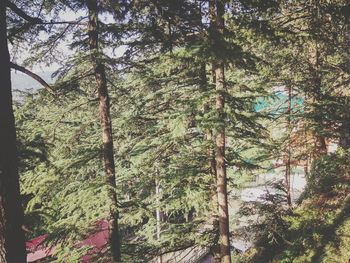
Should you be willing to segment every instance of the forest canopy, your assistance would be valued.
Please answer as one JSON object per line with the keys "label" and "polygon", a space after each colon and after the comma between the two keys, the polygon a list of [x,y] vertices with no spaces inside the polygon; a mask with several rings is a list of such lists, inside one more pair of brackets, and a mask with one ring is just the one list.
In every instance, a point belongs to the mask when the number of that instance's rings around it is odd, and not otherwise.
{"label": "forest canopy", "polygon": [[350,257],[350,31],[350,3],[346,0],[102,0],[0,0],[0,263],[51,262],[69,262],[232,263],[287,263],[350,262]]}

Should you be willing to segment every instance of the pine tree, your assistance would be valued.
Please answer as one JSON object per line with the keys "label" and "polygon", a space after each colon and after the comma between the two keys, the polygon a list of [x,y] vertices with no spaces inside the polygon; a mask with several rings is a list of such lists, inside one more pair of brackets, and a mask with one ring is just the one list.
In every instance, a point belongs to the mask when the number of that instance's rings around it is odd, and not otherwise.
{"label": "pine tree", "polygon": [[[213,67],[215,72],[215,83],[217,95],[216,96],[216,108],[219,124],[215,131],[215,157],[217,182],[217,191],[219,230],[220,235],[219,237],[221,261],[225,263],[231,262],[230,239],[228,205],[227,182],[225,152],[226,139],[225,132],[225,112],[224,108],[226,87],[225,86],[225,81],[224,64],[223,59],[219,58],[214,61]],[[224,25],[225,1],[217,1],[216,4],[215,24],[213,28],[214,45],[214,49],[221,47],[220,41],[224,36],[225,25]]]}
{"label": "pine tree", "polygon": [[0,76],[1,88],[0,103],[1,107],[0,112],[1,131],[0,170],[0,261],[5,263],[8,262],[26,262],[26,257],[24,235],[22,231],[23,217],[19,185],[18,166],[16,143],[16,133],[15,122],[13,113],[10,68],[10,59],[7,42],[6,1],[0,1],[0,55],[1,65]]}
{"label": "pine tree", "polygon": [[98,9],[97,1],[93,0],[88,0],[86,2],[89,14],[89,20],[88,29],[89,43],[92,60],[97,87],[99,103],[99,111],[101,122],[101,127],[103,131],[103,158],[105,170],[106,182],[109,188],[108,193],[108,199],[110,199],[110,209],[108,221],[110,233],[110,247],[114,262],[121,262],[120,245],[121,244],[119,235],[118,224],[118,208],[116,192],[116,179],[115,172],[114,153],[112,133],[112,124],[110,114],[110,106],[105,68],[101,58],[99,47]]}
{"label": "pine tree", "polygon": [[[27,215],[41,213],[33,227],[37,233],[49,232],[53,236],[75,240],[69,244],[63,243],[66,255],[73,257],[72,244],[82,238],[94,221],[111,213],[105,198],[112,188],[117,191],[120,215],[119,228],[123,239],[122,254],[125,261],[141,262],[156,257],[165,259],[170,253],[191,247],[207,247],[215,251],[218,243],[216,226],[209,219],[218,213],[216,202],[221,204],[221,235],[227,238],[220,255],[228,262],[230,254],[227,205],[228,191],[237,189],[241,176],[246,170],[258,167],[261,149],[269,150],[263,113],[256,110],[257,98],[263,96],[269,97],[265,89],[278,85],[284,88],[289,82],[297,97],[306,89],[290,74],[294,70],[288,58],[293,49],[277,46],[278,42],[289,43],[285,38],[275,36],[292,37],[282,30],[270,32],[265,19],[278,17],[279,13],[270,14],[271,2],[259,1],[210,2],[215,7],[211,26],[208,2],[188,1],[150,1],[124,2],[121,6],[99,5],[89,0],[90,11],[89,34],[86,29],[87,16],[67,27],[57,24],[51,28],[49,41],[36,41],[34,46],[40,58],[57,60],[46,51],[55,50],[57,42],[64,41],[61,37],[74,33],[76,38],[71,43],[72,54],[63,64],[53,91],[59,95],[59,101],[52,100],[42,92],[35,94],[23,108],[29,110],[18,123],[23,140],[34,143],[40,135],[48,149],[48,162],[24,170],[22,175],[25,194],[34,196],[27,205]],[[287,130],[278,157],[286,157],[286,178],[290,175],[292,161],[300,157],[291,143],[293,134]],[[106,122],[102,122],[109,131],[113,125],[113,142],[111,132],[107,132],[108,145],[101,151],[99,140],[101,131],[96,122],[98,115],[96,101],[102,102]],[[105,180],[100,171],[104,169],[103,160],[112,165],[107,173],[113,179],[113,170],[117,170],[118,189]],[[117,59],[103,52],[106,47],[117,48],[121,43],[126,45],[125,55]],[[122,21],[109,24],[98,19],[100,13],[107,10]],[[294,114],[282,120],[294,125],[295,117],[293,99],[289,97],[289,109],[279,116]],[[72,2],[68,9],[86,11],[86,2]],[[220,198],[213,198],[213,187],[219,183]],[[97,99],[95,82],[103,97],[103,101]],[[52,7],[58,14],[64,2]],[[305,61],[304,52],[294,61]],[[265,29],[272,39],[264,39]],[[287,70],[276,77],[279,68]],[[215,143],[216,161],[212,158]],[[119,146],[111,153],[113,143]],[[214,78],[213,82],[211,69],[214,64]],[[108,156],[101,153],[108,148]],[[276,121],[272,124],[285,125]],[[45,120],[45,128],[40,124]]]}
{"label": "pine tree", "polygon": [[[111,232],[110,251],[116,263],[121,260],[120,249],[120,238],[118,228],[118,215],[116,191],[114,155],[112,136],[112,126],[110,118],[110,109],[105,68],[103,57],[101,36],[104,32],[101,31],[101,24],[98,18],[101,8],[109,9],[107,6],[98,5],[97,1],[87,1],[83,3],[77,1],[70,3],[60,2],[47,4],[43,6],[47,12],[55,10],[55,18],[59,22],[41,22],[51,26],[47,40],[41,41],[37,41],[33,46],[34,51],[41,60],[46,58],[53,62],[57,59],[51,53],[56,51],[57,45],[61,42],[72,32],[78,35],[82,33],[83,37],[79,41],[71,43],[73,47],[80,46],[89,50],[91,56],[77,56],[63,66],[62,70],[56,73],[63,76],[72,69],[75,73],[78,77],[73,74],[71,79],[65,77],[63,82],[58,84],[64,87],[58,89],[58,93],[62,93],[66,96],[69,94],[64,89],[77,83],[77,80],[84,81],[84,78],[89,78],[94,74],[97,85],[97,89],[100,113],[101,127],[103,131],[103,158],[105,174],[105,182],[108,189],[107,197],[110,208],[110,213],[106,215],[109,222],[109,228]],[[76,21],[59,21],[62,9],[80,10],[87,7],[88,15],[87,23]],[[86,68],[81,68],[83,72],[79,72],[80,68],[75,63],[81,63],[90,64],[93,68],[91,73],[86,74]],[[81,26],[86,26],[88,38],[84,39],[85,32],[81,33]],[[32,62],[35,58],[35,55],[27,61]],[[88,101],[94,102],[96,99],[90,99]],[[73,63],[73,68],[68,64]],[[80,19],[85,20],[86,18]]]}

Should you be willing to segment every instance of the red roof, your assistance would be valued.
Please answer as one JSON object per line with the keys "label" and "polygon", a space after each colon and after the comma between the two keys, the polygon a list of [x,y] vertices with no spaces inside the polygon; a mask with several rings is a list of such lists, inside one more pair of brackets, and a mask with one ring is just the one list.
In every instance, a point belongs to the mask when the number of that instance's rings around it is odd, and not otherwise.
{"label": "red roof", "polygon": [[27,256],[27,262],[34,262],[52,255],[53,254],[55,249],[54,247],[48,248],[43,245],[43,243],[47,237],[49,235],[42,235],[26,242]]}
{"label": "red roof", "polygon": [[[108,222],[103,220],[97,222],[97,229],[98,231],[88,237],[76,246],[82,247],[83,246],[89,246],[93,247],[89,250],[88,254],[82,257],[82,261],[88,263],[94,254],[101,253],[105,252],[106,246],[108,242],[109,237]],[[55,251],[55,247],[47,247],[43,244],[48,235],[42,235],[26,242],[27,256],[27,262],[34,262],[38,260],[43,259],[47,257],[52,256]]]}

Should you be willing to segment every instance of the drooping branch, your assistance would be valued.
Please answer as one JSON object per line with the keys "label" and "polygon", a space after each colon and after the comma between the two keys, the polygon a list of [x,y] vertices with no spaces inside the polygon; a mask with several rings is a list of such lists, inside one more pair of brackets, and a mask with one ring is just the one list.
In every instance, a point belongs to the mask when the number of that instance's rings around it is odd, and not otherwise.
{"label": "drooping branch", "polygon": [[38,75],[31,71],[23,67],[13,63],[14,62],[10,62],[10,66],[11,68],[19,71],[29,76],[39,82],[50,94],[55,95],[57,94],[52,90],[52,89],[50,85],[43,79]]}

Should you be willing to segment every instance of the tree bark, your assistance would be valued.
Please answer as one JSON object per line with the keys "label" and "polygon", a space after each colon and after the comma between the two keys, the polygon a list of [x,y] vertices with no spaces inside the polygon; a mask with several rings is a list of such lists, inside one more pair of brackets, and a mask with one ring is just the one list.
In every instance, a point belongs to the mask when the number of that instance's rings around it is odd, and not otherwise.
{"label": "tree bark", "polygon": [[18,168],[16,142],[16,134],[12,103],[11,79],[10,72],[10,60],[7,42],[6,10],[5,1],[0,0],[0,85],[0,145],[0,263],[21,263],[26,262],[26,254],[24,234],[21,228],[23,221],[23,210],[21,204]]}
{"label": "tree bark", "polygon": [[[322,93],[321,89],[322,81],[321,74],[320,69],[321,71],[320,50],[317,38],[314,43],[315,47],[315,60],[314,65],[312,70],[313,88],[312,94],[313,102],[316,106],[314,106],[314,113],[317,113],[314,120],[315,122],[319,122],[320,112],[316,107],[318,107],[317,104],[322,101]],[[314,129],[313,133],[314,133],[315,144],[314,151],[314,155],[317,159],[317,157],[322,155],[327,154],[327,149],[326,138],[316,130]],[[316,12],[314,15],[314,24],[317,26],[319,23],[320,14],[319,13],[319,0],[315,0],[314,5]],[[320,126],[322,126],[322,122],[321,124]]]}
{"label": "tree bark", "polygon": [[[219,232],[220,236],[219,241],[221,258],[221,262],[226,263],[231,263],[230,247],[229,226],[228,199],[227,190],[227,179],[226,170],[225,149],[226,144],[225,127],[225,113],[224,109],[225,105],[225,98],[224,98],[226,91],[224,67],[224,60],[220,57],[214,62],[215,74],[215,85],[217,94],[216,97],[216,106],[217,116],[220,123],[217,127],[215,133],[215,160],[216,164],[217,186],[218,213],[219,219]],[[224,31],[224,19],[223,17],[225,9],[224,0],[216,0],[216,21],[213,35],[215,44],[214,49],[219,47],[222,45],[218,45],[219,41],[223,41]]]}
{"label": "tree bark", "polygon": [[94,73],[97,85],[99,104],[99,112],[101,125],[103,133],[102,132],[103,148],[103,157],[106,180],[106,184],[108,185],[108,197],[110,204],[110,208],[108,221],[110,233],[110,251],[114,262],[121,263],[121,251],[120,253],[121,240],[118,227],[118,209],[116,191],[116,184],[115,169],[114,154],[112,134],[112,129],[110,113],[110,107],[105,70],[104,64],[101,61],[99,48],[98,10],[97,0],[88,0],[86,1],[89,13],[88,33],[91,56],[94,69]]}
{"label": "tree bark", "polygon": [[286,163],[285,178],[286,198],[287,203],[290,207],[292,205],[291,190],[291,184],[290,186],[291,178],[291,141],[292,125],[291,121],[292,105],[292,89],[291,85],[288,85],[287,88],[288,95],[287,124],[288,141],[287,150]]}
{"label": "tree bark", "polygon": [[350,149],[350,112],[348,109],[347,105],[349,105],[349,98],[345,98],[344,104],[346,109],[344,110],[342,123],[340,128],[341,130],[340,131],[339,146],[344,149],[346,150]]}
{"label": "tree bark", "polygon": [[[320,55],[319,48],[317,42],[315,44],[315,63],[313,71],[313,80],[314,84],[313,93],[313,102],[316,106],[313,107],[317,107],[317,103],[321,102],[322,98],[321,90],[321,86],[322,82],[320,72]],[[327,154],[327,148],[326,141],[325,137],[315,130],[314,129],[315,145],[315,156],[319,156],[325,154]],[[318,109],[314,109],[317,113],[316,115],[315,122],[319,121],[318,115],[320,114]]]}
{"label": "tree bark", "polygon": [[[217,242],[219,235],[218,209],[217,188],[216,164],[215,157],[215,145],[213,133],[213,129],[208,129],[206,132],[206,139],[208,143],[207,154],[209,171],[211,178],[210,190],[209,193],[212,205],[211,223],[212,225],[214,236],[214,243],[211,250],[213,257],[214,263],[220,263],[220,249]],[[211,97],[208,102],[205,103],[204,108],[204,113],[210,112]],[[212,80],[215,85],[215,72],[213,69],[212,74]],[[205,84],[208,85],[208,83]],[[204,69],[205,71],[205,66]]]}
{"label": "tree bark", "polygon": [[208,151],[208,155],[209,161],[208,160],[210,170],[210,174],[212,178],[212,184],[213,184],[210,190],[211,200],[213,208],[212,217],[212,225],[215,237],[215,242],[212,248],[211,249],[214,263],[220,263],[221,259],[220,247],[218,246],[217,242],[220,235],[218,230],[219,230],[218,210],[218,206],[217,183],[216,163],[215,156],[215,152],[214,145],[213,134],[212,130],[211,130],[207,132],[207,139],[209,143]]}
{"label": "tree bark", "polygon": [[[215,146],[216,144],[213,130],[211,129],[207,131],[207,139],[209,142],[208,154],[209,162],[210,173],[212,178],[212,186],[210,190],[211,200],[213,208],[212,217],[212,225],[214,233],[214,243],[211,249],[211,252],[213,256],[213,263],[221,263],[221,254],[219,240],[220,240],[218,206],[217,182],[216,161]],[[209,33],[213,39],[215,37],[214,31],[216,30],[216,4],[214,0],[209,0],[209,7],[210,31]],[[216,87],[216,82],[215,61],[212,61],[211,66],[211,83]],[[210,110],[211,99],[210,97],[207,107],[206,111]]]}
{"label": "tree bark", "polygon": [[[162,213],[160,207],[160,198],[161,190],[159,182],[159,181],[158,177],[155,182],[155,193],[157,197],[156,199],[157,199],[156,218],[156,230],[157,240],[160,241],[161,235],[161,229]],[[162,254],[160,253],[161,254],[157,256],[157,263],[163,263]],[[157,178],[159,175],[158,170],[157,172]]]}

